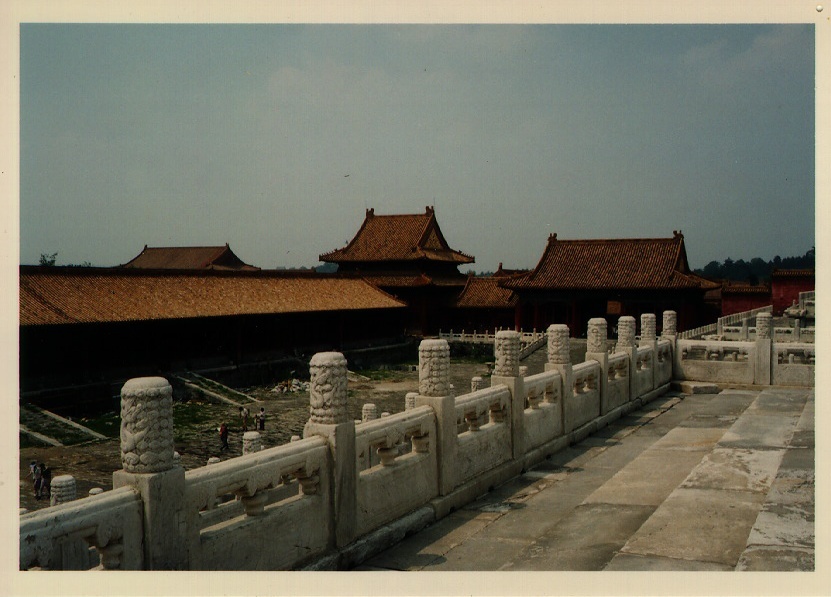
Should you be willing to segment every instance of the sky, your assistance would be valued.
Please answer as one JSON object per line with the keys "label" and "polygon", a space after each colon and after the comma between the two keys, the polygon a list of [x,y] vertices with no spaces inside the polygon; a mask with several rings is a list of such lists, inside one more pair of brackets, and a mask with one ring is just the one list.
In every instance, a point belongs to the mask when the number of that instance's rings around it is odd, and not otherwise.
{"label": "sky", "polygon": [[58,252],[57,264],[119,265],[136,256],[144,246],[229,245],[243,261],[264,268],[317,266],[319,255],[345,245],[356,233],[369,207],[377,214],[421,213],[432,204],[448,245],[476,257],[476,271],[534,267],[551,232],[564,239],[668,237],[682,229],[691,267],[700,269],[713,260],[802,255],[815,243],[815,194],[814,25],[766,25],[157,25],[22,23],[20,33],[20,263],[36,265],[41,254]]}

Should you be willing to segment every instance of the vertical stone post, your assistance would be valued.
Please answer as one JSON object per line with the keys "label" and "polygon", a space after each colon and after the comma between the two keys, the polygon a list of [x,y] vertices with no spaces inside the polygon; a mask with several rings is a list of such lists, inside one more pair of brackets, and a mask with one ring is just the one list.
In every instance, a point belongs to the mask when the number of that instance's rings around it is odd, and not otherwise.
{"label": "vertical stone post", "polygon": [[188,514],[185,508],[185,472],[182,466],[175,466],[173,436],[172,387],[163,377],[146,377],[128,380],[121,389],[121,458],[123,469],[113,474],[113,488],[131,486],[140,493],[143,505],[144,551],[145,570],[181,570],[189,568],[188,531]]}
{"label": "vertical stone post", "polygon": [[749,341],[749,323],[747,318],[743,318],[742,320],[740,333],[739,338],[740,341]]}
{"label": "vertical stone post", "polygon": [[61,475],[54,478],[51,483],[51,491],[50,506],[53,506],[75,500],[77,496],[76,481],[74,477],[70,475]]}
{"label": "vertical stone post", "polygon": [[243,455],[261,451],[263,449],[260,432],[254,431],[248,431],[243,434],[242,454]]}
{"label": "vertical stone post", "polygon": [[[621,316],[618,321],[618,338],[614,352],[625,352],[628,356],[628,400],[631,401],[636,397],[636,392],[635,375],[638,349],[635,344],[636,328],[636,321],[634,317],[630,316]],[[655,351],[653,346],[653,360],[655,357]]]}
{"label": "vertical stone post", "polygon": [[801,323],[800,319],[795,319],[794,321],[793,336],[793,342],[801,342]]}
{"label": "vertical stone post", "polygon": [[510,418],[512,445],[512,457],[516,459],[524,456],[524,441],[523,422],[526,394],[524,388],[524,379],[520,375],[519,357],[521,349],[521,333],[514,331],[500,331],[495,335],[494,346],[495,361],[494,372],[491,378],[491,386],[503,384],[507,386],[511,393]]}
{"label": "vertical stone post", "polygon": [[772,376],[771,368],[773,360],[772,355],[773,344],[772,335],[772,317],[771,313],[763,312],[756,315],[756,338],[755,342],[756,354],[756,358],[754,376],[754,384],[759,385],[770,385]]}
{"label": "vertical stone post", "polygon": [[376,405],[372,403],[367,403],[362,406],[362,422],[365,422],[377,419],[378,417],[378,410]]}
{"label": "vertical stone post", "polygon": [[479,376],[475,376],[471,378],[471,392],[475,392],[479,390],[483,389],[487,387],[485,380]]}
{"label": "vertical stone post", "polygon": [[438,478],[439,494],[448,495],[455,487],[456,477],[457,436],[455,410],[455,399],[451,394],[449,378],[450,356],[449,345],[446,340],[426,339],[419,344],[419,394],[416,400],[417,406],[426,405],[432,407],[436,414],[437,426],[436,448],[439,480]]}
{"label": "vertical stone post", "polygon": [[357,508],[357,474],[355,444],[355,422],[349,418],[347,407],[347,362],[343,354],[336,352],[315,353],[310,362],[310,418],[304,429],[304,437],[321,436],[326,439],[332,458],[332,515],[335,544],[339,548],[354,540]]}
{"label": "vertical stone post", "polygon": [[[663,311],[663,322],[661,338],[669,341],[673,362],[674,375],[681,375],[679,351],[677,349],[677,315],[675,311],[671,310]],[[655,387],[655,379],[653,376],[653,387]]]}
{"label": "vertical stone post", "polygon": [[560,374],[562,386],[561,391],[562,400],[561,413],[563,428],[565,434],[572,430],[568,427],[571,421],[570,413],[573,401],[573,377],[570,350],[570,330],[566,324],[551,324],[547,330],[547,361],[545,365],[545,371],[557,370]]}
{"label": "vertical stone post", "polygon": [[[657,362],[656,358],[657,354],[656,319],[655,314],[649,313],[645,313],[641,315],[641,337],[638,343],[639,347],[648,347],[652,348],[653,359],[652,378],[652,388],[657,387]],[[671,354],[674,361],[674,346]],[[632,370],[633,374],[637,366],[633,366]],[[634,395],[630,398],[635,399]]]}
{"label": "vertical stone post", "polygon": [[410,392],[405,395],[405,411],[410,410],[416,407],[416,399],[419,393],[415,392]]}
{"label": "vertical stone post", "polygon": [[608,411],[607,396],[608,376],[607,327],[607,321],[603,318],[591,318],[588,323],[588,331],[587,346],[585,360],[594,360],[598,362],[601,370],[598,382],[598,387],[600,394],[600,410],[599,415],[605,415]]}

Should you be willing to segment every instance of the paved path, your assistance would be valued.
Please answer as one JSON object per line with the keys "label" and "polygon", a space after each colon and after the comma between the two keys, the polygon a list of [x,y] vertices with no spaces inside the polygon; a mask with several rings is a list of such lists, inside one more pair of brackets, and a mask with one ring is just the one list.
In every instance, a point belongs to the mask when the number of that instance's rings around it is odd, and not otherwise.
{"label": "paved path", "polygon": [[560,452],[528,472],[364,563],[357,570],[495,571],[500,570],[678,570],[695,571],[738,570],[814,570],[814,390],[770,389],[762,391],[725,390],[719,394],[694,395],[668,394],[583,441]]}

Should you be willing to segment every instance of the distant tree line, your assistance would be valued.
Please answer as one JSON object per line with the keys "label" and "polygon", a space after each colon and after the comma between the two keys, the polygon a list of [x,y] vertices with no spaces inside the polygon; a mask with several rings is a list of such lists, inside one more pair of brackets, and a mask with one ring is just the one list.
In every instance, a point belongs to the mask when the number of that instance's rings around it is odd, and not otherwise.
{"label": "distant tree line", "polygon": [[751,284],[757,284],[769,281],[773,269],[815,269],[815,247],[813,247],[802,256],[790,257],[783,258],[777,255],[771,261],[766,261],[758,257],[752,259],[748,262],[741,259],[735,261],[730,258],[725,259],[724,262],[711,261],[702,269],[694,269],[694,273],[712,279],[718,279],[747,282]]}

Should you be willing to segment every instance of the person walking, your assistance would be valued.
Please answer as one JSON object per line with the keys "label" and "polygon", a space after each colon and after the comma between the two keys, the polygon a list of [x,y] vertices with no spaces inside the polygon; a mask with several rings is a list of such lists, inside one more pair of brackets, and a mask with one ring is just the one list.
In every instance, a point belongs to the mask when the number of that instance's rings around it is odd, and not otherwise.
{"label": "person walking", "polygon": [[51,483],[52,473],[51,469],[44,463],[40,464],[41,473],[42,481],[41,479],[40,495],[47,499],[51,499]]}
{"label": "person walking", "polygon": [[264,428],[266,415],[265,411],[263,407],[261,407],[260,412],[257,414],[258,428],[260,431],[264,431]]}
{"label": "person walking", "polygon": [[242,425],[242,431],[245,432],[248,430],[249,410],[245,407],[240,406],[239,408],[241,421]]}
{"label": "person walking", "polygon": [[42,471],[40,467],[36,463],[32,472],[34,483],[34,495],[37,500],[41,499],[40,493],[42,482]]}
{"label": "person walking", "polygon": [[220,451],[224,451],[229,449],[228,440],[228,430],[227,425],[223,422],[219,429],[219,434],[221,442],[221,446]]}

